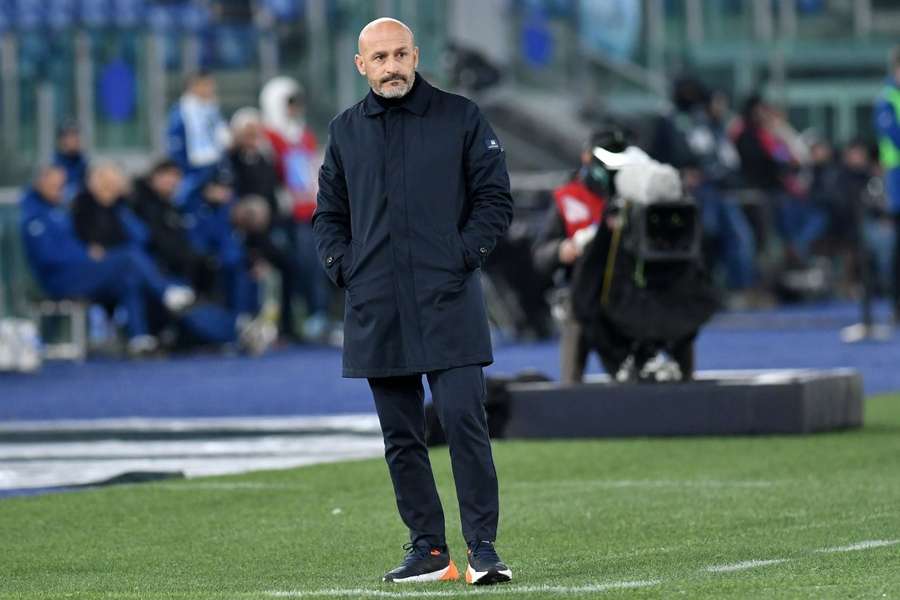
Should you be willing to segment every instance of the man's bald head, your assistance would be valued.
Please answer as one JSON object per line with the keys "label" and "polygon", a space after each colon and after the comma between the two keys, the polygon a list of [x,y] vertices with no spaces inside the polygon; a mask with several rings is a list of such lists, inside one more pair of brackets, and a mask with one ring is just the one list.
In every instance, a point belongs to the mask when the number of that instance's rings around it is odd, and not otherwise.
{"label": "man's bald head", "polygon": [[389,98],[403,97],[412,87],[418,62],[419,51],[415,44],[414,35],[410,28],[400,21],[392,18],[379,18],[369,23],[361,30],[358,41],[358,53],[355,57],[355,63],[360,74],[366,77],[372,89],[376,94]]}
{"label": "man's bald head", "polygon": [[413,31],[404,23],[396,19],[388,17],[383,17],[372,21],[365,26],[360,32],[358,40],[358,50],[360,54],[364,54],[364,45],[371,39],[381,39],[385,37],[396,39],[407,35],[410,47],[414,47],[415,44]]}

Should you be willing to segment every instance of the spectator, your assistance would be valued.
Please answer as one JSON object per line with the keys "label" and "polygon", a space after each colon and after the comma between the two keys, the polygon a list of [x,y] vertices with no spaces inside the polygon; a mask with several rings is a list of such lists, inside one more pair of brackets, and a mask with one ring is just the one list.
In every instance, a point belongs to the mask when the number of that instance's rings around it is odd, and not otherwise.
{"label": "spectator", "polygon": [[[869,259],[873,268],[872,281],[874,292],[889,296],[893,288],[892,271],[893,250],[895,243],[895,234],[889,205],[881,194],[871,194],[873,178],[877,176],[877,163],[873,149],[863,139],[855,139],[846,145],[842,152],[841,163],[835,187],[835,195],[850,204],[842,218],[853,225],[847,227],[852,244],[864,243],[865,254]],[[862,239],[858,236],[861,229]]]}
{"label": "spectator", "polygon": [[[293,297],[303,289],[301,267],[297,260],[292,219],[281,219],[276,193],[278,175],[272,159],[264,150],[268,145],[263,129],[259,112],[252,108],[242,108],[234,114],[231,120],[234,143],[229,155],[231,169],[234,175],[234,185],[239,201],[238,209],[250,198],[255,198],[265,203],[268,208],[266,216],[267,225],[263,229],[240,227],[246,231],[245,244],[252,260],[263,260],[277,270],[281,279],[280,331],[283,337],[297,339],[294,327]],[[244,218],[232,220],[244,222]],[[246,211],[240,211],[239,216]]]}
{"label": "spectator", "polygon": [[71,210],[77,236],[93,251],[99,253],[121,248],[128,248],[144,252],[149,236],[147,229],[127,206],[124,200],[127,189],[127,183],[122,173],[112,164],[102,164],[90,170],[86,188],[73,201]]}
{"label": "spectator", "polygon": [[228,155],[230,167],[234,177],[234,188],[236,196],[240,198],[252,195],[261,197],[268,203],[273,220],[273,224],[279,221],[280,209],[277,196],[280,176],[275,163],[275,158],[264,132],[261,115],[256,108],[244,107],[235,112],[231,120],[231,135],[233,143]]}
{"label": "spectator", "polygon": [[184,177],[178,196],[177,203],[182,210],[189,213],[193,212],[201,202],[203,187],[216,173],[229,142],[228,128],[220,113],[216,93],[216,83],[211,74],[202,71],[189,76],[185,92],[170,111],[168,123],[168,150],[170,158],[176,162],[182,170]]}
{"label": "spectator", "polygon": [[73,121],[68,121],[61,126],[57,132],[56,145],[53,164],[64,170],[66,177],[66,181],[64,189],[64,202],[67,206],[74,197],[84,189],[88,163],[83,151],[80,131],[77,124]]}
{"label": "spectator", "polygon": [[782,113],[762,100],[759,96],[753,96],[746,101],[742,115],[732,132],[741,160],[743,177],[748,185],[766,192],[773,202],[777,226],[785,245],[789,265],[803,266],[808,261],[812,244],[820,239],[828,229],[828,215],[821,207],[810,201],[808,187],[799,169],[809,162],[808,152],[800,138],[787,122]]}
{"label": "spectator", "polygon": [[232,221],[232,211],[235,201],[230,172],[221,169],[202,189],[201,202],[195,213],[195,223],[189,234],[194,249],[202,254],[214,257],[219,265],[219,292],[224,295],[224,304],[227,309],[241,315],[252,316],[257,314],[260,308],[259,290],[255,275],[250,270],[250,263],[243,244],[243,233],[235,230]]}
{"label": "spectator", "polygon": [[216,277],[217,261],[195,250],[190,241],[188,223],[193,218],[184,216],[175,206],[175,195],[181,181],[181,170],[174,161],[166,159],[158,162],[147,175],[135,181],[130,204],[133,211],[146,225],[149,235],[148,248],[162,270],[169,275],[189,282],[198,293],[208,294],[212,292]]}
{"label": "spectator", "polygon": [[124,308],[127,318],[128,350],[131,354],[138,355],[154,351],[158,344],[156,338],[150,335],[147,323],[147,299],[150,295],[172,311],[184,309],[193,300],[190,290],[167,282],[142,253],[129,248],[107,250],[97,245],[87,246],[77,237],[74,223],[62,204],[65,173],[59,167],[43,167],[31,187],[26,190],[22,199],[21,224],[26,253],[31,268],[38,282],[46,293],[53,298],[83,299]]}
{"label": "spectator", "polygon": [[308,315],[303,327],[304,337],[308,339],[323,339],[332,326],[328,317],[328,304],[331,288],[318,260],[312,233],[311,219],[316,207],[318,157],[316,138],[306,125],[304,115],[303,90],[296,81],[287,77],[276,77],[266,84],[259,95],[266,135],[275,153],[278,172],[291,206],[292,215],[296,224],[295,241],[300,267],[304,275],[300,281],[302,285],[300,292],[305,300]]}
{"label": "spectator", "polygon": [[[740,159],[726,132],[728,113],[727,97],[722,92],[710,93],[701,82],[692,78],[684,78],[674,82],[672,98],[675,113],[658,121],[650,154],[655,159],[681,169],[685,190],[696,198],[700,211],[707,261],[713,267],[720,263],[723,267],[727,288],[737,294],[750,289],[756,281],[755,265],[756,241],[751,227],[738,200],[731,192],[738,178]],[[741,304],[743,299],[735,294],[733,301]]]}

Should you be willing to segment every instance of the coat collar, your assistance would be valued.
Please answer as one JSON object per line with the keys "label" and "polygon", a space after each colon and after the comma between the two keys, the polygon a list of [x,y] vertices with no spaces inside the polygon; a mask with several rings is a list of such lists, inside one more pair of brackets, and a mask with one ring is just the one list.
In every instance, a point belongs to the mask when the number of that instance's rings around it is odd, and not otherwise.
{"label": "coat collar", "polygon": [[[420,73],[416,72],[417,82],[399,107],[409,111],[418,116],[423,116],[429,105],[434,89],[424,78]],[[374,92],[370,89],[364,101],[364,114],[369,117],[373,117],[385,112],[385,108],[376,100]]]}

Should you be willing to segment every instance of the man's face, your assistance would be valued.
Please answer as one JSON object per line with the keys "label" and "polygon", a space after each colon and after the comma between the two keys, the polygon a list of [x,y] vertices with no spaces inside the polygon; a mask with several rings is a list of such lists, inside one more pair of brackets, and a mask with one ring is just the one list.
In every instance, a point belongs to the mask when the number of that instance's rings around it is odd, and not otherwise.
{"label": "man's face", "polygon": [[259,144],[261,140],[262,132],[261,124],[254,122],[248,122],[235,132],[235,142],[241,149],[250,150],[258,148]]}
{"label": "man's face", "polygon": [[844,152],[843,157],[845,165],[850,169],[857,172],[862,172],[868,170],[869,166],[869,157],[867,149],[865,147],[857,145],[851,145]]}
{"label": "man's face", "polygon": [[210,204],[221,205],[227,204],[231,200],[232,194],[231,188],[223,184],[216,182],[211,182],[204,188],[204,197]]}
{"label": "man's face", "polygon": [[211,102],[216,100],[216,85],[215,80],[211,77],[202,77],[193,81],[190,90],[192,94],[206,101]]}
{"label": "man's face", "polygon": [[58,148],[61,153],[68,155],[78,154],[81,150],[81,143],[80,134],[76,131],[68,131],[59,137],[58,142]]}
{"label": "man's face", "polygon": [[165,200],[170,201],[174,197],[179,185],[181,181],[181,172],[177,169],[165,169],[152,176],[152,186],[158,195]]}
{"label": "man's face", "polygon": [[106,207],[113,206],[125,191],[126,186],[124,177],[119,171],[111,167],[100,167],[95,169],[90,175],[88,183],[89,190],[99,205]]}
{"label": "man's face", "polygon": [[360,74],[366,77],[370,86],[375,93],[386,98],[396,98],[404,96],[412,87],[414,80],[414,74],[418,64],[419,50],[415,47],[412,36],[408,30],[398,23],[388,21],[366,28],[360,36],[359,51],[355,58],[356,65]]}
{"label": "man's face", "polygon": [[288,116],[292,119],[302,119],[304,116],[304,105],[302,99],[298,96],[291,96],[287,102],[287,110]]}
{"label": "man's face", "polygon": [[63,198],[63,190],[66,180],[65,172],[61,169],[55,168],[50,168],[43,173],[38,180],[36,186],[38,191],[45,200],[50,203],[55,205],[60,203]]}

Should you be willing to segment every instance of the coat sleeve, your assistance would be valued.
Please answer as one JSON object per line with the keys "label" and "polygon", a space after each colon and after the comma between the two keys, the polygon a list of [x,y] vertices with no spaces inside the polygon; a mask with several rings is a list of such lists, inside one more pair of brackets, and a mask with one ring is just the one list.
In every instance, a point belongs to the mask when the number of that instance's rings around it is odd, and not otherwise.
{"label": "coat sleeve", "polygon": [[513,205],[504,151],[499,139],[477,107],[473,103],[468,107],[464,162],[467,197],[471,207],[469,215],[460,232],[467,267],[473,270],[483,265],[484,261],[507,230],[513,217]]}
{"label": "coat sleeve", "polygon": [[341,266],[343,258],[348,252],[351,236],[349,200],[345,176],[338,146],[334,133],[334,123],[332,123],[324,160],[319,172],[318,184],[317,205],[312,220],[316,249],[321,263],[330,279],[339,287],[343,287],[345,282],[342,275]]}

